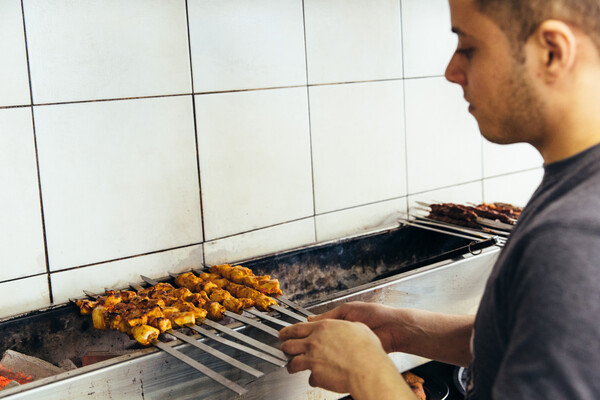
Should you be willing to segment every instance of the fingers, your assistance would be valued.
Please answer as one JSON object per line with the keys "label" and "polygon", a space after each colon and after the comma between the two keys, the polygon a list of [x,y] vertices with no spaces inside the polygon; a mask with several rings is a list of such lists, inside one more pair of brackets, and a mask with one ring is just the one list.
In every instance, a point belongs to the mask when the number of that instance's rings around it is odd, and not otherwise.
{"label": "fingers", "polygon": [[287,371],[291,374],[309,369],[310,369],[311,366],[308,360],[308,357],[302,354],[301,354],[294,357],[288,362],[287,367]]}
{"label": "fingers", "polygon": [[299,338],[303,338],[308,336],[312,330],[311,323],[297,323],[287,327],[285,327],[279,331],[279,338],[282,342],[290,339]]}
{"label": "fingers", "polygon": [[289,339],[282,343],[279,349],[287,354],[292,355],[296,355],[304,353],[309,350],[310,346],[309,342],[304,339]]}

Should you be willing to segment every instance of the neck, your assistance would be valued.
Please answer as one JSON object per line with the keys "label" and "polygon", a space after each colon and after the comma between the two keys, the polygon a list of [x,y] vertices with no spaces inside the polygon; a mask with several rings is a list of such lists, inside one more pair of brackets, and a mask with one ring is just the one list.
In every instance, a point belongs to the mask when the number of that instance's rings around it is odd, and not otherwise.
{"label": "neck", "polygon": [[534,145],[541,154],[546,164],[568,158],[600,143],[600,111],[597,107],[600,103],[600,84],[596,84],[598,78],[594,80],[587,80],[583,90],[577,91],[575,96],[557,96],[560,100],[550,108],[549,117],[547,121],[547,130],[544,141]]}

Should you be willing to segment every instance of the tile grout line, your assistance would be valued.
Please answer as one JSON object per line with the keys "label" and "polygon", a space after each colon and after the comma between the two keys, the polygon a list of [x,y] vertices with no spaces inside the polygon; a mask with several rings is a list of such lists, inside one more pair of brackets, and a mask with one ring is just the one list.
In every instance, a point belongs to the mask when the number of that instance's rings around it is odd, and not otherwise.
{"label": "tile grout line", "polygon": [[122,257],[94,262],[87,264],[78,265],[70,267],[63,268],[54,272],[54,273],[58,273],[75,270],[83,268],[89,267],[121,261],[129,260],[141,257],[143,257],[155,254],[165,253],[176,250],[188,248],[196,246],[202,245],[202,241],[198,243],[193,243],[185,245],[163,249],[137,254],[125,256]]}
{"label": "tile grout line", "polygon": [[40,210],[44,248],[44,252],[49,300],[51,305],[54,301],[51,274],[49,262],[48,246],[43,199],[38,147],[34,108],[33,93],[30,67],[29,48],[27,38],[27,34],[23,1],[21,0],[21,6],[23,29],[24,40],[26,56],[29,87],[30,105],[34,147],[38,185]]}
{"label": "tile grout line", "polygon": [[46,103],[38,103],[10,105],[0,106],[0,109],[4,109],[21,108],[33,106],[38,107],[79,104],[118,101],[150,99],[189,96],[219,95],[220,94],[239,93],[257,91],[275,90],[310,87],[346,85],[383,82],[404,81],[408,80],[423,79],[440,78],[443,76],[426,76],[428,77],[406,78],[391,78],[368,80],[308,84],[270,87],[260,88],[238,89],[222,91],[181,93],[157,95],[121,97],[97,99],[77,100]]}
{"label": "tile grout line", "polygon": [[312,190],[313,221],[314,237],[315,243],[318,239],[316,216],[316,201],[315,178],[313,148],[312,131],[312,123],[310,103],[310,90],[309,81],[308,62],[307,45],[306,22],[305,1],[303,0],[302,1],[303,32],[304,44],[305,66],[306,82],[307,105],[308,117],[308,132],[309,138],[310,160]]}
{"label": "tile grout line", "polygon": [[199,134],[197,122],[196,108],[194,90],[194,80],[193,67],[191,43],[191,35],[189,19],[189,9],[188,0],[185,0],[186,23],[187,27],[188,50],[190,73],[191,85],[192,113],[193,117],[194,133],[196,149],[195,148],[196,155],[198,187],[198,196],[200,212],[200,217],[201,219],[200,224],[202,231],[201,239],[202,247],[202,260],[203,264],[206,263],[205,250],[204,244],[205,240],[205,223],[202,196],[202,184],[200,166]]}
{"label": "tile grout line", "polygon": [[405,173],[406,191],[405,198],[406,196],[405,212],[408,216],[409,210],[409,179],[408,156],[408,140],[407,117],[408,116],[406,108],[407,101],[406,98],[406,79],[404,78],[405,72],[405,66],[404,59],[405,61],[404,44],[404,28],[402,8],[402,1],[398,0],[400,9],[400,22],[401,26],[400,28],[401,40],[402,50],[401,48],[402,66],[402,77],[403,75],[402,84],[403,113],[404,139]]}

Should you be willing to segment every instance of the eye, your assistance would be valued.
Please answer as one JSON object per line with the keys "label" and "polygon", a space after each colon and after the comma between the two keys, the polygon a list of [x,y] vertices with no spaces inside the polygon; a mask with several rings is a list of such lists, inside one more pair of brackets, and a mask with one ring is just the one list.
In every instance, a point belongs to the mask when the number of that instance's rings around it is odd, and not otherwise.
{"label": "eye", "polygon": [[472,47],[464,47],[460,48],[457,48],[455,53],[465,57],[468,61],[469,60],[472,58],[474,50],[476,50]]}

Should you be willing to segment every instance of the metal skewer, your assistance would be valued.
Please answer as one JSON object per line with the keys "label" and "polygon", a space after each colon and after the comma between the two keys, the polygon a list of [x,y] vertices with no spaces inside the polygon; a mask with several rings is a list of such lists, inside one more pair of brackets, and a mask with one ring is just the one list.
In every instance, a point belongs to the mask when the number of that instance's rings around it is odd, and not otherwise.
{"label": "metal skewer", "polygon": [[[233,348],[235,348],[248,354],[253,355],[266,361],[278,366],[283,366],[286,364],[281,361],[286,359],[284,353],[279,350],[255,340],[247,336],[223,326],[215,322],[206,319],[201,322],[196,320],[197,323],[209,326],[222,332],[229,334],[239,340],[252,345],[262,351],[259,351],[249,347],[219,336],[210,331],[203,328],[195,324],[193,325],[185,325],[189,328],[204,336]],[[137,291],[143,290],[143,286],[130,282],[129,285]],[[280,359],[278,359],[270,356],[264,353],[272,354]]]}
{"label": "metal skewer", "polygon": [[[263,331],[277,338],[278,338],[278,331],[272,328],[252,319],[234,313],[230,311],[226,310],[224,313],[224,315],[231,318],[245,323]],[[143,275],[140,275],[143,280],[147,283],[151,285],[155,285],[159,283],[159,282],[152,279]]]}
{"label": "metal skewer", "polygon": [[313,315],[315,314],[309,311],[297,304],[297,303],[293,302],[284,296],[282,294],[275,298],[282,303],[286,304],[287,306],[292,308],[308,317]]}
{"label": "metal skewer", "polygon": [[[247,308],[249,309],[244,309],[244,311],[255,316],[263,319],[283,327],[286,327],[291,325],[290,323],[283,321],[282,321],[267,314],[263,312],[257,310],[253,308]],[[174,273],[168,273],[171,277],[175,278],[179,275]]]}
{"label": "metal skewer", "polygon": [[279,305],[271,305],[270,308],[297,320],[298,321],[303,322],[307,322],[307,318],[306,317],[293,312]]}
{"label": "metal skewer", "polygon": [[[157,340],[155,340],[150,343],[159,349],[164,351],[175,358],[191,366],[205,375],[240,395],[246,394],[247,390],[200,363],[168,345]],[[92,298],[97,299],[100,295],[84,290],[83,292],[88,296]],[[260,374],[257,377],[264,375],[263,373],[232,359],[234,361],[245,366],[244,370],[251,369]],[[177,337],[185,335],[169,330],[165,332]],[[190,341],[185,341],[195,346],[201,344],[186,336]],[[216,356],[214,352],[221,353],[216,350],[209,348],[212,351],[209,353]],[[252,375],[256,376],[254,372]],[[201,345],[209,347],[203,344]],[[224,356],[232,358],[226,355]]]}
{"label": "metal skewer", "polygon": [[277,338],[279,337],[279,332],[276,330],[257,321],[253,319],[240,315],[234,313],[230,311],[224,311],[224,315],[236,320],[243,322],[256,328]]}
{"label": "metal skewer", "polygon": [[[303,322],[307,322],[307,321],[306,317],[293,312],[278,305],[272,305],[268,307],[279,312],[279,313],[284,314],[298,321]],[[268,320],[270,316],[264,317],[265,314],[253,313],[255,315],[261,318]],[[195,272],[203,271],[204,273],[207,269],[206,265],[201,269],[199,269]]]}
{"label": "metal skewer", "polygon": [[246,312],[253,315],[283,327],[290,326],[291,326],[291,324],[273,317],[263,312],[251,308],[243,310]]}
{"label": "metal skewer", "polygon": [[156,347],[162,350],[181,361],[191,366],[201,372],[208,377],[216,381],[239,395],[247,394],[247,390],[219,374],[193,359],[175,349],[164,343],[155,340],[151,343]]}
{"label": "metal skewer", "polygon": [[253,368],[209,346],[175,330],[168,330],[164,333],[168,333],[181,340],[208,353],[221,360],[253,376],[258,378],[264,375],[264,373]]}
{"label": "metal skewer", "polygon": [[282,360],[270,356],[260,351],[232,341],[224,338],[216,334],[197,325],[193,324],[188,324],[190,325],[185,325],[189,328],[208,338],[244,352],[248,354],[256,356],[256,357],[281,367],[285,366],[286,363]]}
{"label": "metal skewer", "polygon": [[276,357],[282,360],[287,360],[287,356],[282,351],[265,344],[259,341],[216,322],[207,319],[203,321],[202,320],[202,324],[210,327],[221,332],[246,343],[252,346]]}
{"label": "metal skewer", "polygon": [[[253,368],[215,349],[184,334],[173,329],[169,329],[164,332],[173,336],[221,360],[249,374],[258,378],[265,374]],[[89,296],[91,293],[84,291]]]}

